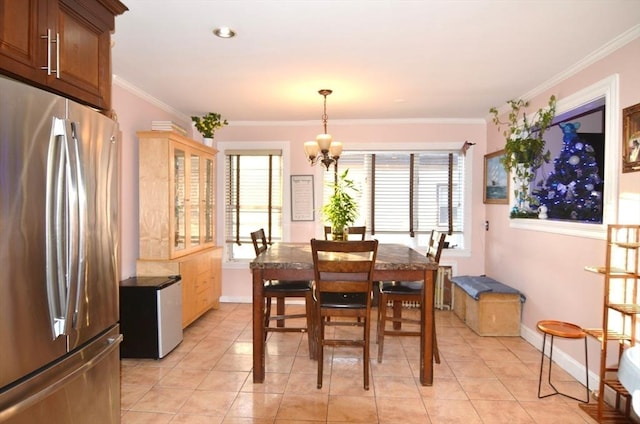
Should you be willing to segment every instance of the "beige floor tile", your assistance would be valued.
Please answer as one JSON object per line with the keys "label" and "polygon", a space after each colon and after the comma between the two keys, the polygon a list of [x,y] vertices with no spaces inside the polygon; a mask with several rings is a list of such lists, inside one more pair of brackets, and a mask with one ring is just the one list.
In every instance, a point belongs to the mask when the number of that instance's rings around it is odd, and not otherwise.
{"label": "beige floor tile", "polygon": [[179,413],[191,414],[210,415],[215,416],[224,417],[233,403],[237,395],[237,392],[223,392],[203,390],[195,390],[187,400],[180,410]]}
{"label": "beige floor tile", "polygon": [[132,405],[139,401],[151,388],[153,386],[145,385],[132,385],[123,383],[121,386],[121,409],[126,410],[130,409]]}
{"label": "beige floor tile", "polygon": [[214,417],[206,415],[186,414],[176,414],[170,424],[220,424],[224,421],[222,417]]}
{"label": "beige floor tile", "polygon": [[418,388],[421,396],[425,399],[431,399],[442,400],[446,399],[451,400],[468,400],[467,394],[463,389],[457,379],[453,378],[436,378],[432,386],[423,386],[419,385]]}
{"label": "beige floor tile", "polygon": [[[533,419],[517,401],[497,400],[471,400],[473,405],[481,419],[486,423],[499,424],[517,424],[534,423]],[[558,421],[560,424],[562,421]]]}
{"label": "beige floor tile", "polygon": [[236,417],[265,418],[275,418],[280,406],[283,395],[279,394],[263,393],[239,393],[233,404],[226,415]]}
{"label": "beige floor tile", "polygon": [[520,402],[521,405],[537,424],[553,424],[557,423],[570,424],[584,424],[585,421],[578,411],[578,408],[570,406],[562,402],[548,403],[541,408],[539,402]]}
{"label": "beige floor tile", "polygon": [[121,418],[121,424],[164,424],[168,423],[173,419],[174,415],[172,414],[167,414],[147,412],[128,411]]}
{"label": "beige floor tile", "polygon": [[416,382],[413,377],[389,376],[388,375],[380,376],[374,376],[375,393],[377,398],[383,397],[402,398],[420,398],[420,393],[418,390]]}
{"label": "beige floor tile", "polygon": [[382,424],[389,423],[405,423],[409,424],[416,423],[430,423],[423,401],[419,398],[413,399],[404,399],[399,402],[397,398],[385,397],[376,397],[376,401],[378,412],[378,422]]}
{"label": "beige floor tile", "polygon": [[329,394],[329,387],[331,386],[330,378],[327,377],[326,382],[321,389],[317,388],[317,374],[296,373],[292,373],[289,378],[285,390],[285,394],[308,394],[312,395],[317,394]]}
{"label": "beige floor tile", "polygon": [[[386,337],[383,361],[378,364],[375,327],[371,331],[370,361],[367,365],[370,373],[370,390],[363,390],[363,350],[355,348],[326,348],[322,390],[316,387],[317,362],[309,359],[307,333],[271,333],[266,348],[266,375],[264,384],[254,384],[252,373],[252,308],[250,304],[222,304],[220,309],[209,312],[185,330],[183,343],[162,360],[125,358],[121,362],[121,415],[123,424],[182,424],[297,424],[358,422],[383,423],[513,423],[595,423],[578,406],[577,402],[562,396],[553,396],[543,399],[537,398],[540,351],[520,337],[481,337],[474,333],[450,311],[436,311],[437,336],[442,362],[434,365],[434,385],[422,386],[419,380],[420,350],[418,337]],[[557,388],[577,397],[585,396],[586,388],[555,364],[552,379]],[[338,333],[357,333],[355,329],[337,329]],[[543,381],[543,394],[550,387]],[[328,334],[333,335],[336,330],[329,327]],[[408,314],[417,314],[417,310],[409,310]]]}
{"label": "beige floor tile", "polygon": [[474,359],[476,360],[462,361],[455,360],[457,361],[448,360],[447,362],[454,374],[458,379],[463,378],[492,378],[496,376],[487,365],[482,360]]}
{"label": "beige floor tile", "polygon": [[460,385],[471,400],[515,400],[514,398],[508,390],[498,378],[481,378],[477,379],[471,378],[462,378],[458,380]]}
{"label": "beige floor tile", "polygon": [[276,417],[277,421],[281,419],[290,420],[327,421],[328,399],[328,395],[321,394],[315,395],[292,395],[284,394]]}
{"label": "beige floor tile", "polygon": [[446,399],[442,400],[426,399],[424,401],[428,415],[432,423],[437,424],[480,424],[482,422],[471,402],[467,400],[458,400]]}
{"label": "beige floor tile", "polygon": [[130,410],[147,412],[170,413],[177,413],[194,391],[193,390],[170,388],[166,388],[155,386],[142,396],[140,400],[131,406]]}
{"label": "beige floor tile", "polygon": [[284,393],[290,374],[288,373],[266,373],[264,383],[260,384],[253,384],[253,374],[250,373],[241,390],[243,392],[251,392],[274,393]]}
{"label": "beige floor tile", "polygon": [[186,368],[175,368],[168,371],[168,373],[156,384],[160,387],[171,388],[194,389],[200,385],[206,375],[202,370]]}
{"label": "beige floor tile", "polygon": [[250,374],[249,372],[241,371],[223,371],[213,370],[203,375],[202,381],[197,388],[200,390],[220,391],[231,392],[238,392],[246,382]]}
{"label": "beige floor tile", "polygon": [[253,366],[253,359],[252,355],[241,355],[226,353],[219,359],[215,365],[215,369],[221,371],[251,371]]}
{"label": "beige floor tile", "polygon": [[373,423],[377,422],[378,416],[375,398],[371,397],[351,396],[330,396],[329,401],[327,422],[368,423]]}

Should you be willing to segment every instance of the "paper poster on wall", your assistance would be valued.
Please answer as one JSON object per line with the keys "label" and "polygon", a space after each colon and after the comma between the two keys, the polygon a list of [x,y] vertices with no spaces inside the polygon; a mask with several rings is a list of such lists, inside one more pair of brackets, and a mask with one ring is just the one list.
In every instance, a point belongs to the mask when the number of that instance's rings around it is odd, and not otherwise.
{"label": "paper poster on wall", "polygon": [[314,182],[313,175],[291,175],[291,221],[314,221]]}

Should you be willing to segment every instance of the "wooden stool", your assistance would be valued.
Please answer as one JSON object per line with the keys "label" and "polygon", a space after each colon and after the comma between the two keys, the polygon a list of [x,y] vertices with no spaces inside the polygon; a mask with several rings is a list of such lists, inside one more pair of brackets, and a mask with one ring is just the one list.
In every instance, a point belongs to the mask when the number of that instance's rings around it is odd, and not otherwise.
{"label": "wooden stool", "polygon": [[[543,398],[554,395],[559,394],[572,399],[589,404],[589,384],[588,367],[587,344],[586,334],[581,327],[574,324],[552,320],[542,320],[537,323],[537,327],[544,335],[543,339],[542,352],[539,380],[538,393],[538,398]],[[559,392],[551,382],[551,374],[554,336],[572,339],[584,339],[585,347],[586,393],[587,395],[586,400],[579,399],[564,393]],[[548,383],[554,389],[554,393],[541,396],[541,385],[545,352],[546,335],[551,335],[551,341],[549,359]]]}

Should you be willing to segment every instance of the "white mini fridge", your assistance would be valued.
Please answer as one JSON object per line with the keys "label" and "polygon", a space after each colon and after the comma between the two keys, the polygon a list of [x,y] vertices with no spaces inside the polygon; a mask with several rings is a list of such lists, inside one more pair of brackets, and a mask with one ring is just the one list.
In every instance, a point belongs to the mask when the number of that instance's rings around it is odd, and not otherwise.
{"label": "white mini fridge", "polygon": [[120,326],[124,338],[120,348],[121,358],[152,358],[159,359],[164,357],[169,353],[183,340],[182,323],[182,286],[179,275],[168,277],[133,277],[120,282]]}

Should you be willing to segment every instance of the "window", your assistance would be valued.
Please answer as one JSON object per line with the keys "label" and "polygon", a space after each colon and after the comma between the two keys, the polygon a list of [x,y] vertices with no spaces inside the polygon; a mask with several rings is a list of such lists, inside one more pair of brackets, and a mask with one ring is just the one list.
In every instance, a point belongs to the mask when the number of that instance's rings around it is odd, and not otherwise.
{"label": "window", "polygon": [[232,261],[251,259],[255,257],[254,248],[250,237],[250,233],[260,228],[264,229],[269,241],[279,241],[283,239],[282,231],[283,213],[283,158],[281,150],[225,150],[224,155],[225,166],[224,191],[225,195],[224,204],[224,232],[227,260]]}
{"label": "window", "polygon": [[[381,152],[355,151],[344,152],[339,161],[339,174],[348,169],[348,178],[353,180],[359,191],[356,196],[359,206],[359,216],[354,225],[365,225],[368,232],[383,242],[395,242],[416,246],[426,246],[432,229],[442,232],[452,232],[447,239],[452,247],[464,248],[464,221],[463,217],[465,184],[465,159],[460,150],[450,151],[385,151]],[[335,173],[327,172],[325,176],[325,188],[323,194],[325,201],[330,195]],[[451,165],[451,180],[448,174]],[[449,187],[451,187],[451,199],[449,195]]]}
{"label": "window", "polygon": [[[592,223],[547,219],[511,219],[509,227],[582,237],[601,239],[606,239],[606,232],[607,224],[614,223],[618,212],[617,206],[618,182],[620,167],[620,125],[621,121],[619,103],[619,78],[617,74],[598,82],[568,97],[559,99],[557,103],[557,116],[571,116],[597,101],[604,99],[603,109],[604,119],[604,165],[603,174],[604,186],[602,196],[603,207],[601,223]],[[510,200],[512,205],[514,200],[512,195]]]}

